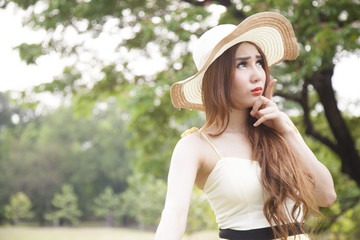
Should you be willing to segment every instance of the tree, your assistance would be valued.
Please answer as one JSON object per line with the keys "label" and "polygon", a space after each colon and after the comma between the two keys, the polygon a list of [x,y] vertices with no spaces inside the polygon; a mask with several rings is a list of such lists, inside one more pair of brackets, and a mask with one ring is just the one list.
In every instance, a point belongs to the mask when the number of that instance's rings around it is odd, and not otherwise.
{"label": "tree", "polygon": [[145,226],[155,227],[158,224],[165,201],[166,183],[160,179],[156,179],[152,176],[146,176],[141,173],[134,173],[129,179],[129,185],[128,189],[124,192],[120,194],[120,213],[122,218],[130,218],[134,220],[138,225],[140,229],[144,229]]}
{"label": "tree", "polygon": [[211,230],[217,230],[218,227],[216,223],[216,219],[214,214],[209,204],[206,199],[201,190],[194,188],[191,200],[191,202],[189,210],[186,231],[188,233],[190,233],[198,231]]}
{"label": "tree", "polygon": [[[129,179],[129,188],[124,192],[120,194],[120,207],[122,218],[126,217],[134,219],[139,225],[140,229],[147,227],[154,228],[158,225],[165,202],[166,188],[166,182],[161,179],[157,179],[151,176],[140,173],[134,173]],[[187,222],[187,226],[186,230],[188,234],[195,231],[202,231],[210,229],[212,230],[216,229],[215,217],[211,208],[205,197],[199,189],[194,189],[192,196]]]}
{"label": "tree", "polygon": [[[322,160],[324,164],[328,167],[333,177],[335,185],[335,189],[337,194],[337,201],[329,208],[325,208],[321,209],[325,217],[321,219],[321,224],[316,219],[315,223],[319,228],[317,232],[318,237],[314,238],[319,240],[326,239],[357,239],[359,235],[358,223],[360,222],[360,217],[357,213],[360,208],[360,189],[354,180],[353,180],[347,175],[341,172],[341,163],[339,156],[320,142],[313,138],[305,136],[305,140],[318,158]],[[358,124],[360,117],[352,117],[350,118],[345,116],[346,124],[352,129],[355,139],[360,139],[360,125]],[[314,118],[317,124],[325,126],[326,119],[323,116],[319,115]],[[296,125],[300,125],[299,130],[303,135],[305,131],[305,126],[301,126],[301,124]],[[297,123],[300,123],[302,120],[301,116],[292,119]],[[313,221],[308,221],[306,222],[310,223]]]}
{"label": "tree", "polygon": [[[347,174],[360,185],[360,158],[359,151],[356,147],[352,136],[338,107],[335,92],[332,86],[332,77],[337,53],[341,51],[354,51],[360,47],[359,37],[360,33],[360,28],[355,26],[358,16],[357,9],[360,3],[351,0],[345,1],[262,1],[255,0],[238,3],[219,0],[215,1],[227,8],[227,14],[219,21],[237,23],[250,14],[261,11],[279,11],[287,17],[293,24],[295,33],[300,44],[300,55],[296,61],[285,63],[273,72],[277,73],[282,72],[277,76],[281,81],[277,95],[297,103],[303,113],[303,123],[306,127],[306,133],[321,142],[335,152],[342,161],[342,171]],[[318,126],[310,114],[325,114],[329,130],[324,134],[317,130],[323,126]],[[209,1],[189,1],[192,4],[205,6]],[[314,105],[322,106],[321,110],[314,109]],[[317,97],[314,93],[311,89],[315,90]]]}
{"label": "tree", "polygon": [[[83,1],[77,2],[51,1],[25,1],[2,1],[4,6],[12,2],[29,11],[26,23],[36,28],[47,29],[48,37],[43,41],[34,45],[19,47],[20,54],[30,63],[36,63],[36,59],[52,51],[62,52],[64,56],[79,55],[87,49],[80,43],[66,45],[64,40],[68,31],[91,35],[95,40],[102,33],[117,36],[118,48],[113,49],[118,57],[115,61],[105,61],[94,56],[92,64],[100,73],[91,84],[84,84],[87,76],[78,65],[70,66],[51,83],[41,85],[35,88],[35,92],[47,91],[72,95],[79,109],[91,109],[97,103],[113,97],[120,99],[122,111],[126,112],[130,122],[129,129],[132,133],[129,143],[136,151],[131,167],[138,171],[162,178],[166,178],[171,152],[179,137],[179,133],[192,126],[198,126],[204,118],[203,114],[193,111],[173,109],[169,96],[169,89],[172,83],[190,76],[196,72],[189,50],[188,39],[195,39],[210,27],[219,22],[237,24],[246,17],[258,11],[273,11],[280,12],[292,22],[299,44],[299,56],[296,61],[282,63],[272,69],[272,73],[278,80],[276,95],[281,97],[278,103],[286,109],[295,109],[302,118],[298,123],[299,127],[304,127],[305,133],[325,145],[338,156],[341,163],[341,169],[360,186],[360,169],[359,148],[354,131],[349,131],[349,120],[345,121],[346,113],[341,113],[337,107],[336,94],[331,84],[331,80],[337,55],[343,51],[356,52],[359,48],[359,40],[360,30],[358,20],[359,1],[347,0],[339,1],[333,0],[323,1],[293,0],[289,1],[275,0],[252,0],[234,1],[224,0],[202,1],[192,0],[178,1],[168,0],[146,1]],[[138,71],[144,67],[143,59],[151,60],[153,55],[159,55],[162,67],[150,74]],[[211,21],[211,12],[214,7],[223,9],[219,21]],[[359,202],[355,193],[347,202]],[[33,5],[40,5],[42,10],[34,11]],[[347,116],[359,125],[359,119]],[[111,25],[111,32],[105,30]],[[291,101],[282,102],[284,98]],[[322,162],[327,160],[319,157]]]}
{"label": "tree", "polygon": [[13,124],[11,120],[11,118],[14,113],[14,109],[12,109],[10,104],[9,101],[10,100],[8,96],[5,94],[0,92],[0,109],[1,113],[0,118],[0,132],[6,127],[11,127]]}
{"label": "tree", "polygon": [[95,107],[90,116],[76,116],[72,107],[63,107],[44,115],[40,116],[26,124],[20,123],[11,128],[5,128],[1,134],[0,139],[2,143],[0,155],[0,218],[3,218],[3,207],[8,201],[9,196],[19,191],[26,193],[32,199],[34,218],[41,224],[45,224],[44,213],[52,210],[51,201],[55,192],[61,191],[61,186],[65,181],[73,186],[81,203],[79,207],[83,214],[83,218],[87,219],[93,216],[93,199],[99,195],[106,186],[110,186],[117,192],[123,192],[127,186],[126,178],[131,173],[129,163],[132,155],[131,150],[125,146],[125,142],[129,135],[126,131],[126,123],[121,118],[123,113],[116,108],[116,103],[109,102],[101,109]]}
{"label": "tree", "polygon": [[[37,92],[49,91],[53,93],[71,94],[79,109],[90,109],[98,102],[107,101],[108,98],[115,97],[123,102],[121,108],[128,113],[131,120],[129,130],[133,132],[129,146],[135,146],[138,150],[134,163],[138,169],[148,169],[157,176],[164,177],[167,171],[169,158],[171,151],[179,136],[179,127],[183,128],[195,121],[187,116],[196,116],[197,112],[181,111],[173,109],[168,95],[170,86],[172,81],[185,77],[186,71],[179,71],[183,62],[190,59],[190,55],[186,54],[186,45],[184,41],[178,44],[176,39],[167,39],[166,35],[154,35],[155,26],[150,19],[155,15],[161,16],[167,12],[174,16],[170,20],[171,32],[184,29],[179,25],[186,20],[195,17],[202,18],[208,16],[208,12],[201,8],[185,9],[190,12],[188,18],[184,12],[184,3],[168,1],[162,1],[150,3],[145,7],[145,1],[123,1],[119,3],[96,1],[73,3],[38,1],[29,2],[17,1],[5,1],[3,6],[14,2],[23,8],[31,10],[35,5],[43,6],[48,9],[39,15],[35,14],[31,16],[26,20],[28,24],[32,25],[36,28],[46,28],[49,34],[49,38],[38,44],[19,47],[20,55],[27,59],[34,59],[27,63],[36,64],[36,59],[40,57],[38,50],[31,51],[28,49],[41,47],[43,54],[54,50],[65,55],[76,54],[85,50],[83,45],[71,46],[64,46],[63,34],[56,34],[60,39],[51,38],[51,35],[63,27],[84,33],[89,32],[96,38],[101,32],[104,24],[109,21],[115,21],[114,17],[121,19],[118,26],[114,26],[113,31],[122,31],[122,28],[128,28],[130,35],[136,34],[137,22],[132,16],[133,12],[138,17],[145,17],[138,22],[143,26],[141,30],[142,37],[130,38],[124,37],[120,41],[128,46],[129,50],[122,49],[124,56],[149,55],[146,50],[137,50],[141,48],[148,49],[145,45],[149,37],[162,37],[151,45],[157,49],[158,43],[162,43],[162,57],[171,60],[170,65],[177,61],[177,67],[167,72],[163,72],[156,76],[154,75],[148,77],[136,74],[128,64],[133,65],[127,57],[120,57],[119,62],[107,64],[94,56],[94,69],[100,69],[100,78],[91,84],[87,84],[82,81],[83,73],[76,68],[79,66],[70,66],[64,69],[62,76],[57,77],[52,83],[40,85],[33,90]],[[81,30],[78,24],[83,20],[89,23],[87,30]],[[192,31],[180,31],[186,40],[193,35]],[[49,19],[48,12],[56,13],[61,11],[55,18]],[[171,53],[174,49],[171,44],[177,45],[177,51],[176,55]],[[185,53],[184,58],[180,59],[178,55]],[[194,68],[189,65],[187,71]],[[174,126],[170,127],[170,121]],[[200,27],[205,28],[206,24]],[[30,54],[34,57],[26,56]]]}
{"label": "tree", "polygon": [[118,195],[114,194],[113,189],[110,187],[106,187],[104,191],[95,199],[94,200],[95,205],[94,208],[94,212],[96,216],[101,217],[105,217],[107,227],[108,226],[113,226],[114,224],[115,217],[119,211],[120,204],[120,200]]}
{"label": "tree", "polygon": [[[36,1],[2,1],[3,7],[12,2],[32,13],[25,22],[37,28],[45,28],[49,34],[49,38],[38,44],[18,47],[23,59],[32,59],[27,63],[36,63],[36,59],[42,55],[54,50],[67,55],[84,51],[82,44],[67,46],[62,41],[67,29],[72,29],[81,34],[88,32],[98,37],[110,20],[116,22],[112,29],[117,34],[123,33],[116,51],[121,52],[125,57],[120,58],[116,64],[105,65],[102,60],[98,61],[103,77],[92,85],[80,84],[82,73],[76,70],[75,66],[64,70],[64,74],[49,84],[40,85],[36,90],[69,93],[87,93],[77,99],[99,101],[114,95],[128,100],[131,92],[132,99],[131,104],[136,103],[137,109],[126,110],[131,113],[134,133],[133,139],[139,146],[147,151],[147,156],[155,174],[160,176],[165,174],[168,165],[159,160],[169,156],[169,151],[162,151],[161,147],[175,142],[169,140],[179,133],[179,128],[189,126],[188,122],[183,123],[184,118],[194,114],[184,111],[171,110],[168,94],[169,87],[174,81],[185,78],[196,72],[187,49],[187,41],[201,34],[211,25],[207,18],[212,4],[223,6],[227,10],[221,15],[220,23],[224,22],[237,24],[247,16],[259,11],[277,11],[285,15],[293,24],[300,45],[300,54],[297,61],[285,63],[272,70],[279,80],[277,95],[293,101],[303,114],[303,123],[306,127],[306,133],[317,139],[334,151],[342,160],[342,171],[350,176],[360,185],[360,157],[352,136],[337,106],[336,96],[331,84],[335,55],[341,51],[354,51],[359,48],[359,29],[357,25],[359,2],[350,0],[338,1],[312,1],[302,0],[298,1],[262,0],[236,1],[221,0],[215,1],[196,1],[188,0],[180,2],[168,0],[148,1],[129,1],[113,2],[93,1],[88,2]],[[161,53],[165,70],[153,75],[138,74],[131,59],[135,53],[147,56],[153,55],[154,50]],[[325,113],[328,125],[326,134],[321,133],[311,115]],[[43,5],[42,11],[34,12],[33,5]],[[159,139],[159,135],[151,132],[165,134],[169,137]],[[156,143],[156,148],[149,147],[148,141]],[[154,127],[151,121],[157,122],[161,126]],[[144,158],[145,154],[140,151],[140,158]],[[126,109],[134,105],[125,104]],[[163,153],[160,157],[155,151]]]}
{"label": "tree", "polygon": [[77,197],[74,192],[72,186],[65,183],[62,187],[62,193],[55,193],[54,197],[52,201],[52,205],[57,209],[52,212],[45,214],[45,219],[50,220],[48,221],[53,221],[55,225],[63,225],[67,222],[71,224],[75,224],[78,223],[78,220],[81,215],[81,212],[78,208],[78,201]]}
{"label": "tree", "polygon": [[11,221],[14,225],[18,225],[19,224],[21,219],[29,219],[33,217],[33,213],[31,211],[32,205],[31,201],[27,196],[27,195],[22,192],[18,192],[18,193],[11,196],[9,202],[9,204],[5,206],[5,215],[7,219]]}

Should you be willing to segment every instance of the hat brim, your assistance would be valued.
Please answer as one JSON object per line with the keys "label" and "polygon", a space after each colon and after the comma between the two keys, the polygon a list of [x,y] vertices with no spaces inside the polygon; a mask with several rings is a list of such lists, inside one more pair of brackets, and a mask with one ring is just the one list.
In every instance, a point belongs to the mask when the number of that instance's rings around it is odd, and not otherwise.
{"label": "hat brim", "polygon": [[296,58],[298,54],[298,48],[296,38],[291,24],[285,17],[280,14],[271,12],[264,12],[255,14],[247,18],[242,22],[229,34],[222,39],[213,49],[208,55],[205,62],[199,71],[194,75],[184,80],[174,83],[171,88],[171,97],[174,107],[191,109],[204,111],[204,107],[202,101],[202,80],[205,73],[211,63],[229,48],[241,42],[251,42],[257,45],[263,52],[269,67],[270,67],[285,60],[292,60]]}

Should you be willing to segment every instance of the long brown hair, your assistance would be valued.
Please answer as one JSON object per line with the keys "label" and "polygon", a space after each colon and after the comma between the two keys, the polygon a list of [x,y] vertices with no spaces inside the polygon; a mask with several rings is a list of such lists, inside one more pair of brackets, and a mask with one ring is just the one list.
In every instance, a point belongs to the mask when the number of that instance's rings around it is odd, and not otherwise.
{"label": "long brown hair", "polygon": [[[299,224],[302,226],[305,219],[312,211],[319,213],[314,194],[314,183],[313,178],[295,156],[293,151],[289,146],[283,136],[273,129],[268,127],[263,124],[257,127],[252,126],[256,119],[249,114],[247,121],[247,131],[246,133],[252,148],[252,159],[259,162],[261,169],[261,183],[266,193],[263,211],[266,218],[270,224],[276,238],[287,239],[289,229],[297,234],[304,233],[296,228],[294,224]],[[226,51],[210,65],[204,76],[202,86],[202,93],[206,116],[206,121],[203,131],[213,125],[217,126],[217,131],[213,136],[218,136],[222,134],[228,126],[230,112],[233,106],[230,93],[235,66],[234,62],[236,50],[240,44],[237,44]],[[263,66],[266,76],[265,89],[270,81],[270,74],[264,54],[257,46],[252,44],[257,48],[263,59]],[[290,199],[293,201],[293,207],[288,209],[286,201]]]}

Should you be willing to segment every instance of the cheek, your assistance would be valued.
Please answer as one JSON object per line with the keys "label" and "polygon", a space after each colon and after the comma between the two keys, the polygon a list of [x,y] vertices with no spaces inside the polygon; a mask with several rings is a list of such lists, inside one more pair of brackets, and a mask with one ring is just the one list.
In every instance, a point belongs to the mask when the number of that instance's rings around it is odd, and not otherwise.
{"label": "cheek", "polygon": [[246,77],[245,74],[239,74],[235,73],[234,76],[233,82],[232,84],[234,88],[240,89],[244,89],[244,88],[246,85],[248,81],[246,81]]}
{"label": "cheek", "polygon": [[264,69],[262,69],[261,76],[261,77],[264,83],[266,80],[266,74]]}

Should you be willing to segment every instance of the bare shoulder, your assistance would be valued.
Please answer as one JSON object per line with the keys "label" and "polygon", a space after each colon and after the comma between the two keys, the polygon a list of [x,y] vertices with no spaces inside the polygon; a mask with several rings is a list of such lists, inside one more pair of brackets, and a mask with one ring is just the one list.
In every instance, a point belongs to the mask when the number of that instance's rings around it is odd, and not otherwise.
{"label": "bare shoulder", "polygon": [[172,161],[180,161],[184,163],[192,164],[196,163],[198,170],[202,167],[203,163],[214,157],[217,158],[216,154],[212,149],[209,144],[199,131],[193,129],[186,132],[183,136],[178,142],[173,152]]}
{"label": "bare shoulder", "polygon": [[172,158],[172,163],[173,169],[179,169],[183,168],[186,169],[184,175],[189,174],[190,170],[195,178],[195,182],[196,186],[202,189],[209,174],[211,172],[219,158],[219,157],[209,143],[206,137],[204,137],[198,130],[194,131],[187,132],[186,136],[185,136],[179,140],[174,150]]}
{"label": "bare shoulder", "polygon": [[201,150],[204,143],[201,137],[201,135],[198,131],[194,131],[182,137],[178,142],[174,150],[174,154],[180,154],[189,157],[193,159],[196,158],[198,161],[201,157]]}

